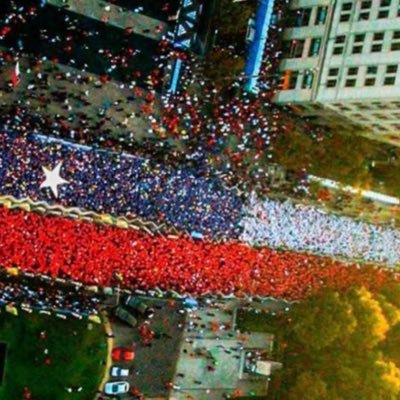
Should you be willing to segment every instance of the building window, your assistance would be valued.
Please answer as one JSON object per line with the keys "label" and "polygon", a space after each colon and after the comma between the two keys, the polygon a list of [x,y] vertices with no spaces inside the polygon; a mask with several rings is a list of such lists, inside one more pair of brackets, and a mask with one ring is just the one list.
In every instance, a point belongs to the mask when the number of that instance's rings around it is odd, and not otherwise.
{"label": "building window", "polygon": [[358,19],[359,20],[368,20],[370,15],[369,11],[363,11],[361,12],[360,13]]}
{"label": "building window", "polygon": [[391,4],[391,0],[380,0],[380,3],[378,12],[377,19],[384,19],[389,17],[390,8]]}
{"label": "building window", "polygon": [[314,75],[312,72],[308,71],[306,71],[303,76],[302,84],[302,88],[305,89],[310,89],[312,86]]}
{"label": "building window", "polygon": [[295,42],[294,45],[293,58],[298,58],[302,57],[303,52],[304,48],[305,41],[304,39],[302,40],[293,41]]}
{"label": "building window", "polygon": [[330,68],[328,72],[328,76],[330,77],[333,76],[337,76],[339,73],[339,68]]}
{"label": "building window", "polygon": [[328,9],[328,7],[326,6],[320,6],[317,8],[316,23],[314,24],[319,25],[321,25],[325,23],[327,15]]}
{"label": "building window", "polygon": [[342,14],[340,17],[340,22],[348,22],[350,19],[350,14]]}
{"label": "building window", "polygon": [[351,67],[347,69],[347,75],[352,76],[356,76],[358,73],[358,67]]}
{"label": "building window", "polygon": [[309,57],[313,57],[318,56],[320,50],[321,42],[321,38],[312,38],[309,50]]}
{"label": "building window", "polygon": [[367,69],[367,74],[376,74],[378,69],[378,67],[376,66],[368,66]]}
{"label": "building window", "polygon": [[375,117],[381,119],[386,120],[390,119],[390,117],[382,113],[377,113],[373,114],[374,116]]}
{"label": "building window", "polygon": [[369,0],[365,0],[361,2],[361,6],[359,7],[363,10],[372,8],[371,7],[372,3],[373,2]]}
{"label": "building window", "polygon": [[354,106],[360,110],[370,110],[370,106],[368,104],[360,103],[355,103]]}
{"label": "building window", "polygon": [[358,15],[358,20],[368,20],[370,15],[370,10],[372,3],[373,2],[369,0],[365,0],[361,2],[359,16]]}
{"label": "building window", "polygon": [[400,50],[400,31],[394,31],[392,37],[391,47],[391,51],[396,51]]}
{"label": "building window", "polygon": [[355,87],[356,85],[356,79],[346,79],[345,83],[345,87]]}
{"label": "building window", "polygon": [[291,90],[295,89],[297,85],[298,75],[299,75],[298,71],[291,71],[290,77],[289,80],[288,89],[292,89]]}
{"label": "building window", "polygon": [[394,64],[390,65],[387,65],[386,68],[386,73],[391,74],[391,73],[396,74],[398,69],[398,65]]}
{"label": "building window", "polygon": [[337,36],[335,40],[335,44],[344,44],[346,37],[345,35],[340,35],[338,36]]}
{"label": "building window", "polygon": [[372,44],[371,48],[371,52],[381,52],[382,48],[382,44]]}
{"label": "building window", "polygon": [[387,86],[391,85],[395,85],[396,77],[398,66],[395,64],[391,64],[386,66],[385,74],[384,79],[384,85],[388,85]]}
{"label": "building window", "polygon": [[362,53],[363,47],[363,43],[365,38],[365,34],[356,34],[355,36],[354,34],[354,39],[353,43],[352,54],[358,54]]}
{"label": "building window", "polygon": [[336,87],[337,83],[337,80],[335,79],[330,79],[328,80],[327,81],[326,87],[327,86],[329,88]]}
{"label": "building window", "polygon": [[351,2],[347,2],[342,4],[341,12],[340,17],[340,22],[346,22],[350,20],[351,12],[353,7],[353,3]]}
{"label": "building window", "polygon": [[366,78],[364,84],[366,86],[374,86],[376,81],[376,79],[374,78]]}
{"label": "building window", "polygon": [[305,41],[304,39],[302,40],[297,40],[285,41],[283,47],[284,48],[283,53],[284,57],[289,58],[298,58],[302,57],[303,50],[304,48]]}
{"label": "building window", "polygon": [[377,18],[380,19],[384,19],[388,18],[389,14],[389,10],[380,10],[378,13]]}
{"label": "building window", "polygon": [[356,34],[354,37],[354,42],[357,43],[363,42],[365,38],[365,34]]}
{"label": "building window", "polygon": [[343,3],[342,6],[342,12],[345,11],[350,11],[352,9],[353,5],[353,3],[351,2],[346,2],[348,3]]}
{"label": "building window", "polygon": [[382,50],[384,36],[384,32],[375,32],[373,35],[371,48],[371,52],[381,52]]}
{"label": "building window", "polygon": [[384,32],[375,32],[373,35],[373,41],[379,41],[384,39]]}
{"label": "building window", "polygon": [[291,10],[289,18],[289,26],[292,27],[301,27],[308,26],[310,22],[311,12],[312,8],[303,8],[295,10]]}
{"label": "building window", "polygon": [[337,36],[334,43],[333,54],[335,55],[339,55],[343,53],[346,37],[345,35],[339,35],[341,36]]}

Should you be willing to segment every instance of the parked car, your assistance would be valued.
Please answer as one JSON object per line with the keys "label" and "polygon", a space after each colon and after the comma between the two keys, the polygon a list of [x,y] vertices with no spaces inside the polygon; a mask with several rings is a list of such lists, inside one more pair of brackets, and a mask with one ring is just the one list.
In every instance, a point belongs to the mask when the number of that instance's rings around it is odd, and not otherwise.
{"label": "parked car", "polygon": [[117,377],[119,378],[124,377],[128,377],[129,375],[129,369],[125,368],[117,367],[113,366],[115,367],[111,367],[110,372],[111,377]]}
{"label": "parked car", "polygon": [[132,296],[128,296],[125,301],[125,305],[135,311],[148,318],[152,318],[154,314],[154,310],[151,308],[141,300],[139,298]]}
{"label": "parked car", "polygon": [[104,390],[105,394],[110,395],[115,395],[124,394],[129,392],[130,386],[128,382],[123,381],[120,381],[116,382],[109,382],[105,384]]}
{"label": "parked car", "polygon": [[133,361],[135,357],[135,354],[133,350],[129,348],[119,347],[112,349],[112,360],[115,362],[122,362],[120,361],[128,362]]}
{"label": "parked car", "polygon": [[137,322],[136,318],[125,309],[123,307],[119,306],[114,310],[114,315],[131,326],[132,327],[136,327],[138,322]]}

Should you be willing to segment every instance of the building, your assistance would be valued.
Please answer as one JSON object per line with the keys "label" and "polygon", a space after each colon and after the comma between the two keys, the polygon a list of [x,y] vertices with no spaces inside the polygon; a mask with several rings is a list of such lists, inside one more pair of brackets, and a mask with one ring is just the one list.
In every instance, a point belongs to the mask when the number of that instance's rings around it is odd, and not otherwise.
{"label": "building", "polygon": [[293,0],[291,4],[288,19],[288,27],[284,30],[283,43],[283,59],[280,66],[283,76],[282,85],[274,97],[275,103],[289,106],[296,112],[313,119],[315,123],[341,129],[355,130],[370,137],[400,146],[400,0]]}

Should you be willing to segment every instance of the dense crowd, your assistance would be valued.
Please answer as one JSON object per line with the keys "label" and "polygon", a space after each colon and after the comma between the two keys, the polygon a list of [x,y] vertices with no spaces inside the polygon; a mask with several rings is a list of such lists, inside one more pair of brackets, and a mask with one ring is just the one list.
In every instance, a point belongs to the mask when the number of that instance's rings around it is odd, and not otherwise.
{"label": "dense crowd", "polygon": [[[278,131],[287,129],[281,121],[282,112],[273,106],[270,101],[280,77],[274,74],[281,54],[278,44],[282,24],[281,15],[288,0],[276,1],[275,17],[270,29],[260,81],[260,91],[257,97],[242,90],[243,76],[239,75],[220,82],[207,79],[199,71],[203,67],[198,58],[191,54],[178,51],[173,47],[173,37],[166,35],[153,53],[151,61],[137,36],[124,35],[117,44],[118,50],[111,47],[117,43],[108,43],[110,35],[95,24],[89,29],[88,24],[73,18],[66,12],[55,13],[58,25],[53,22],[48,26],[50,5],[39,7],[39,2],[30,0],[31,8],[20,1],[10,2],[4,12],[3,23],[6,29],[1,37],[9,50],[0,54],[0,65],[9,66],[27,54],[32,58],[29,79],[32,83],[27,91],[13,104],[20,109],[30,109],[31,100],[38,97],[42,103],[41,108],[46,111],[49,104],[56,102],[69,111],[69,117],[54,115],[49,117],[35,116],[53,135],[58,135],[81,142],[142,151],[135,143],[135,138],[142,135],[127,129],[123,122],[117,122],[118,136],[104,126],[120,112],[124,113],[137,103],[141,103],[139,115],[149,122],[141,128],[158,138],[162,144],[168,145],[163,139],[173,138],[183,142],[183,151],[165,151],[162,157],[186,162],[196,160],[207,166],[212,163],[223,169],[224,175],[232,182],[264,187],[263,182],[268,180],[268,175],[261,164],[272,159],[272,138]],[[87,112],[91,100],[92,86],[83,71],[87,71],[94,62],[99,66],[99,88],[107,92],[107,83],[124,75],[125,81],[122,85],[131,89],[130,94],[99,108],[96,119]],[[154,90],[161,85],[163,71],[168,67],[170,61],[177,58],[184,59],[184,67],[178,93],[174,94],[166,92],[160,97]],[[49,61],[73,66],[79,72],[56,72],[57,80],[66,83],[62,89],[52,92],[47,82],[51,72],[42,72],[44,64]],[[40,44],[30,38],[26,31],[33,23],[39,28]],[[74,95],[68,96],[68,86],[72,84],[83,88],[76,103]],[[170,13],[169,1],[155,6]],[[69,36],[57,35],[53,30],[69,32]],[[147,151],[153,157],[155,146],[147,146]],[[213,51],[222,52],[228,49],[217,45]],[[154,106],[155,100],[160,101],[162,105],[161,109]],[[130,119],[132,115],[128,112],[121,121]],[[140,89],[144,82],[149,93]],[[246,163],[250,157],[252,168]],[[244,173],[246,180],[238,179]],[[226,57],[237,57],[229,53]],[[14,107],[10,116],[16,111]]]}
{"label": "dense crowd", "polygon": [[19,279],[12,281],[7,279],[0,281],[0,306],[8,305],[19,306],[28,310],[51,311],[63,314],[70,314],[80,318],[83,316],[97,315],[98,311],[97,306],[101,300],[92,294],[90,296],[77,290],[66,289],[62,289],[48,283],[37,284],[36,282],[25,282]]}
{"label": "dense crowd", "polygon": [[[295,206],[288,202],[280,203],[271,200],[246,202],[238,196],[236,190],[227,190],[221,179],[215,177],[210,166],[216,160],[222,176],[232,182],[240,181],[246,193],[250,187],[265,186],[269,176],[261,166],[272,158],[273,137],[279,129],[286,129],[278,111],[270,102],[279,78],[270,73],[276,69],[281,53],[279,46],[283,10],[287,1],[276,1],[273,21],[269,34],[258,95],[250,95],[241,89],[242,77],[222,82],[207,80],[199,71],[201,66],[196,57],[173,49],[171,36],[164,37],[158,45],[147,54],[142,42],[130,32],[115,33],[115,37],[95,23],[72,18],[66,9],[57,11],[45,3],[13,1],[4,2],[0,38],[9,50],[0,52],[0,65],[6,68],[28,54],[31,60],[29,77],[32,81],[25,97],[16,101],[10,114],[4,112],[0,118],[4,130],[0,135],[0,182],[3,194],[55,202],[49,189],[38,190],[44,178],[42,167],[53,168],[62,161],[61,175],[70,182],[59,187],[61,204],[117,215],[137,216],[157,222],[164,222],[190,234],[209,239],[239,239],[252,244],[336,256],[396,264],[400,260],[397,231],[356,222],[349,219],[321,213],[319,209]],[[157,136],[159,127],[164,127],[166,135],[183,142],[185,165],[177,166],[156,165],[150,161],[159,149],[167,161],[175,160],[175,149],[171,150],[162,138],[157,146],[147,146],[150,158],[98,151],[85,147],[44,141],[43,137],[29,133],[39,130],[85,143],[113,146],[111,136],[102,130],[103,122],[108,119],[107,110],[116,115],[122,102],[143,102],[142,116],[149,121],[149,131]],[[102,107],[94,121],[97,127],[92,131],[88,126],[85,104],[90,104],[91,82],[83,72],[93,70],[93,63],[100,66],[98,87],[101,91],[113,79],[121,79],[131,92],[130,97]],[[161,96],[162,114],[154,109],[155,89],[160,86],[162,71],[171,58],[184,59],[184,67],[180,89],[176,94],[165,93]],[[69,120],[57,115],[53,118],[29,112],[30,97],[43,98],[43,108],[54,101],[58,102],[78,120],[84,129],[71,129]],[[56,64],[66,64],[83,71],[65,73],[55,72],[55,79],[67,82],[64,89],[52,92],[47,81],[51,72],[43,72],[41,66],[49,60]],[[130,150],[136,136],[135,132],[126,132],[121,124],[118,142]],[[75,110],[67,89],[70,83],[83,88]],[[162,2],[144,11],[151,12],[160,7],[164,20],[174,11]],[[32,28],[38,29],[41,40],[40,45],[25,33]],[[117,35],[122,35],[120,50],[113,48]],[[46,17],[55,12],[57,25]],[[68,36],[56,35],[57,31],[69,32]],[[226,51],[217,46],[212,51]],[[242,176],[243,168],[250,175]],[[6,90],[13,91],[11,83]],[[187,167],[190,162],[195,168]],[[131,48],[133,42],[138,48]]]}
{"label": "dense crowd", "polygon": [[61,174],[69,183],[59,187],[60,198],[56,200],[67,206],[76,206],[89,210],[127,216],[134,215],[158,222],[165,222],[190,233],[195,232],[211,237],[229,237],[238,235],[238,224],[242,207],[242,202],[234,191],[227,190],[218,179],[187,168],[174,169],[160,166],[151,166],[149,160],[125,154],[95,151],[89,148],[66,145],[59,141],[49,142],[45,138],[29,134],[17,134],[2,132],[0,136],[0,184],[3,194],[9,194],[19,198],[29,197],[36,200],[55,201],[51,192],[39,191],[44,178],[42,167],[53,169],[59,162],[63,162]]}
{"label": "dense crowd", "polygon": [[[29,197],[35,200],[57,201],[64,205],[100,212],[108,212],[115,215],[135,215],[157,222],[164,222],[194,236],[212,239],[238,239],[252,245],[284,248],[330,256],[337,256],[395,265],[400,262],[400,232],[389,227],[376,226],[341,216],[326,213],[315,207],[295,204],[289,201],[281,202],[269,199],[260,200],[254,195],[247,200],[240,198],[235,190],[228,190],[219,179],[205,171],[183,168],[175,169],[164,166],[151,165],[148,160],[121,153],[104,152],[32,134],[0,133],[0,182],[3,194],[9,194],[19,198]],[[69,182],[59,187],[60,199],[55,199],[49,189],[39,189],[44,179],[42,167],[53,168],[62,161],[61,176]]]}
{"label": "dense crowd", "polygon": [[88,223],[55,217],[47,217],[27,212],[0,208],[0,264],[4,267],[17,266],[21,270],[72,279],[89,284],[108,285],[118,283],[130,289],[146,289],[158,287],[162,290],[171,289],[181,293],[200,294],[212,293],[260,295],[291,299],[301,298],[325,284],[344,289],[355,284],[363,284],[372,288],[380,286],[390,272],[366,266],[349,265],[323,257],[277,251],[268,248],[254,249],[245,245],[231,242],[219,244],[182,237],[178,239],[147,235],[140,231],[124,230],[111,227],[101,227]]}
{"label": "dense crowd", "polygon": [[244,229],[240,239],[253,245],[264,246],[275,248],[283,247],[296,251],[303,251],[331,256],[339,256],[354,259],[361,259],[372,262],[386,263],[392,265],[400,264],[400,231],[392,228],[369,224],[352,219],[348,217],[329,214],[320,209],[302,204],[295,204],[288,200],[281,202],[268,199],[258,200],[254,195],[250,200],[246,210],[246,215],[242,221]]}

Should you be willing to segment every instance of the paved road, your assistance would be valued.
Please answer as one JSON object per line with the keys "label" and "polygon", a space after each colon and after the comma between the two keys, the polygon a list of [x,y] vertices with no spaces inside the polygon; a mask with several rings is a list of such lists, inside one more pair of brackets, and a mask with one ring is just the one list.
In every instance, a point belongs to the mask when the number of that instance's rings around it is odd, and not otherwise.
{"label": "paved road", "polygon": [[[134,346],[135,350],[135,360],[129,365],[131,372],[130,376],[128,380],[131,386],[139,388],[147,397],[166,397],[168,391],[165,385],[168,382],[172,381],[179,353],[180,343],[182,338],[185,315],[177,312],[181,307],[180,303],[169,300],[163,300],[144,298],[144,302],[155,309],[155,314],[153,319],[147,321],[151,329],[157,333],[159,337],[154,339],[149,346],[144,345],[141,337],[137,328],[132,328],[113,317],[110,318],[114,336],[114,346]],[[144,318],[138,316],[139,321],[139,325],[145,322]],[[114,364],[123,366],[127,364]]]}

